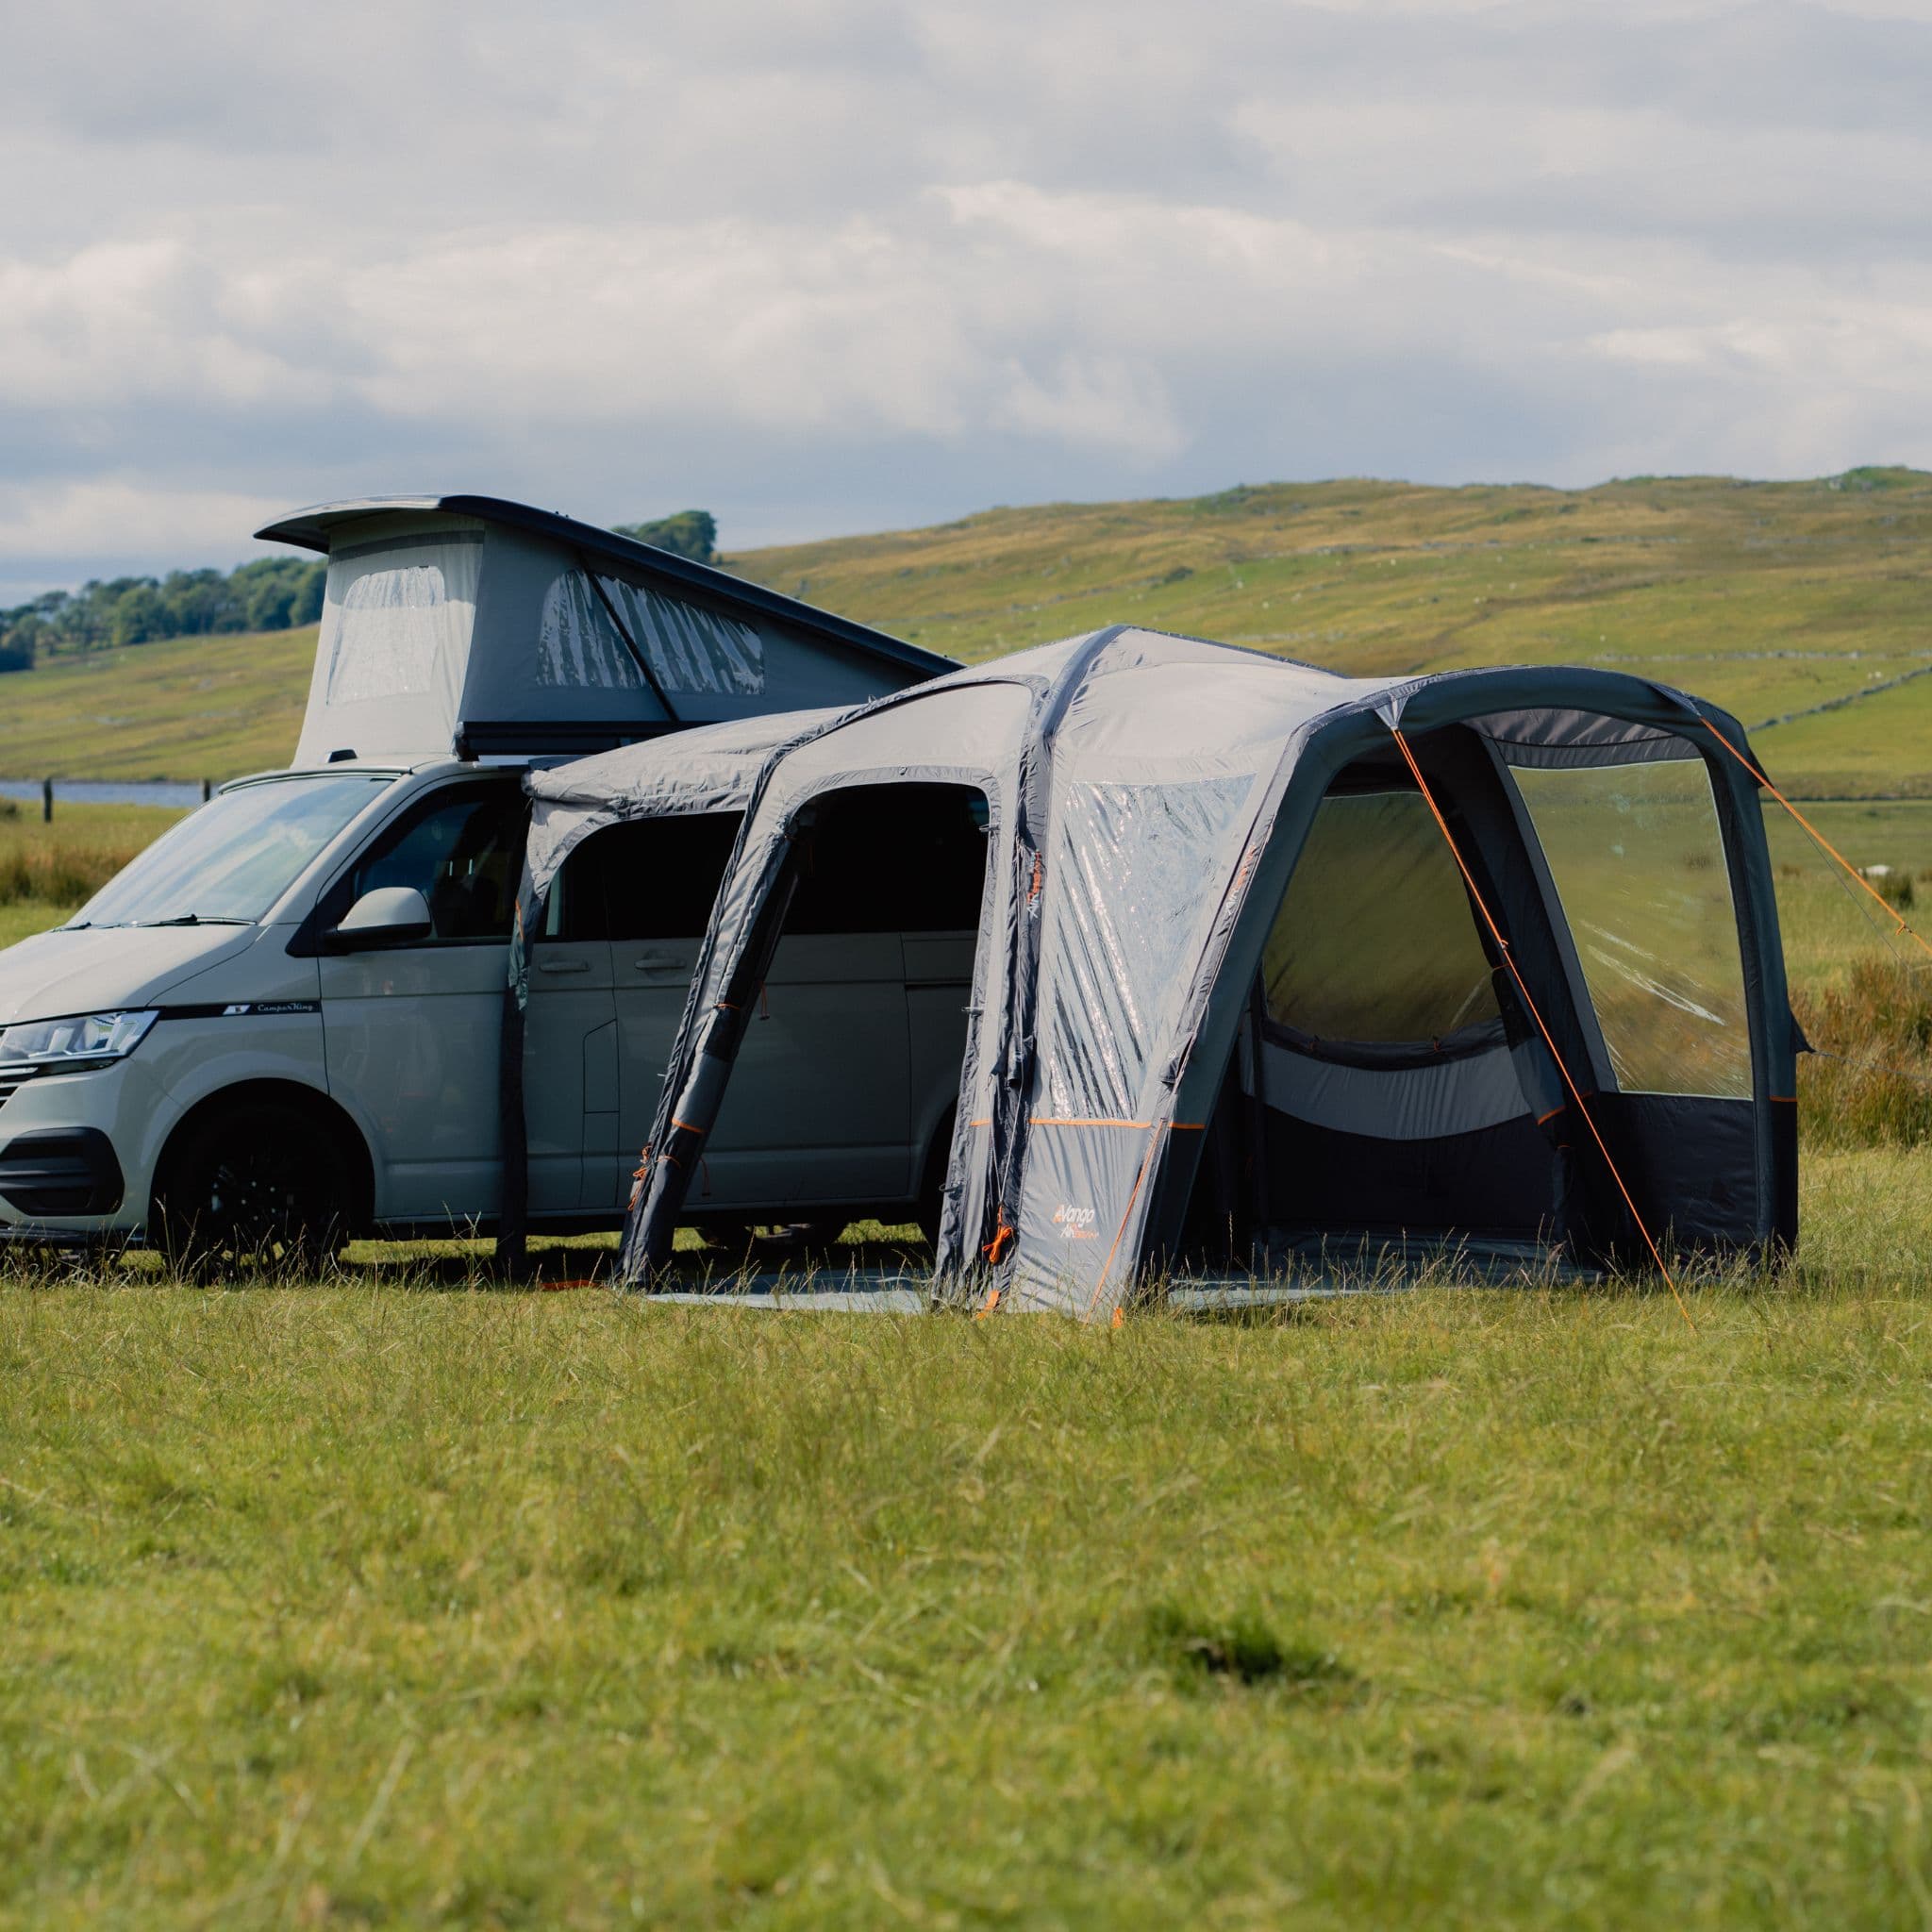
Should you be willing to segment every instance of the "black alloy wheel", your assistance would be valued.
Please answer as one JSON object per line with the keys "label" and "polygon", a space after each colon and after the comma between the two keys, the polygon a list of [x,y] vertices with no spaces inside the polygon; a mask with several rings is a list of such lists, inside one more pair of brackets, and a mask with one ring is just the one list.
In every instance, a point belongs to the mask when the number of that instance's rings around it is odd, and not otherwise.
{"label": "black alloy wheel", "polygon": [[151,1229],[163,1257],[175,1271],[198,1279],[250,1270],[292,1274],[317,1272],[335,1257],[346,1240],[347,1191],[341,1155],[331,1137],[297,1109],[269,1102],[252,1102],[223,1110],[201,1124],[168,1159],[164,1182],[157,1188]]}

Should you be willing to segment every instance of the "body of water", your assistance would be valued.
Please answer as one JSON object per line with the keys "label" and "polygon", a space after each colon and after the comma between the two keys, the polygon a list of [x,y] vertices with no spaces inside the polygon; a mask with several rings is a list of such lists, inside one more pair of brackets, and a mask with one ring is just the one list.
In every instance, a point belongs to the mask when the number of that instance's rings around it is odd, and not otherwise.
{"label": "body of water", "polygon": [[[54,784],[56,803],[150,806],[179,809],[191,808],[203,801],[199,783],[168,781],[102,781],[55,779]],[[40,805],[42,794],[42,780],[0,779],[0,796]]]}

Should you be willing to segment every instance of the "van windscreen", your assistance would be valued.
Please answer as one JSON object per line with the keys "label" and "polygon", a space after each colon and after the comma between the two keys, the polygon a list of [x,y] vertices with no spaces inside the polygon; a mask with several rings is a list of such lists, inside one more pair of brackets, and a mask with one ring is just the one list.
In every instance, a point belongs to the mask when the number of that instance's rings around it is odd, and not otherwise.
{"label": "van windscreen", "polygon": [[393,778],[392,774],[358,773],[285,778],[252,784],[219,795],[163,835],[103,888],[68,924],[68,928],[206,923],[253,924]]}

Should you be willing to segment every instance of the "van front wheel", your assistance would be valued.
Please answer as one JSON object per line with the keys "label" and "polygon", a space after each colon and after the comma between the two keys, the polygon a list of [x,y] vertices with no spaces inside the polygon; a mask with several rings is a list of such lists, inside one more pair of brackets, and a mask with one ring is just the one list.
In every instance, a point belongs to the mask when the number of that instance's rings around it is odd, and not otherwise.
{"label": "van front wheel", "polygon": [[171,1152],[152,1207],[151,1234],[171,1269],[197,1278],[254,1268],[291,1272],[315,1272],[335,1256],[346,1239],[347,1185],[341,1154],[326,1131],[294,1108],[259,1100],[229,1107],[191,1126],[183,1142]]}

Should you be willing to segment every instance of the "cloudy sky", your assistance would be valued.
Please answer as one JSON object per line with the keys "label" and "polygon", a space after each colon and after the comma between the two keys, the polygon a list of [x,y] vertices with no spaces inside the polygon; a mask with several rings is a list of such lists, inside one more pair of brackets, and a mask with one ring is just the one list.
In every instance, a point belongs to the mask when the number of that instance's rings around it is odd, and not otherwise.
{"label": "cloudy sky", "polygon": [[700,504],[719,514],[727,546],[922,523],[1001,502],[1195,492],[1242,480],[1351,475],[1582,483],[1644,471],[1816,475],[1869,460],[1932,464],[1932,0],[1244,3],[1241,0],[723,0],[714,7],[339,0],[325,7],[0,0],[0,599],[108,570],[240,560],[264,516],[329,496],[432,489],[491,491],[608,523]]}

